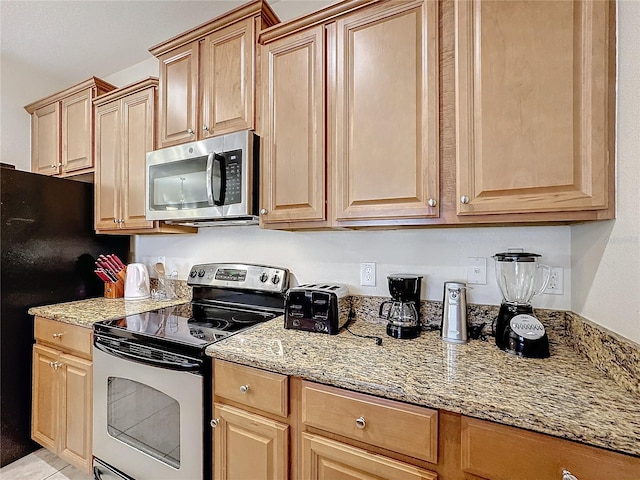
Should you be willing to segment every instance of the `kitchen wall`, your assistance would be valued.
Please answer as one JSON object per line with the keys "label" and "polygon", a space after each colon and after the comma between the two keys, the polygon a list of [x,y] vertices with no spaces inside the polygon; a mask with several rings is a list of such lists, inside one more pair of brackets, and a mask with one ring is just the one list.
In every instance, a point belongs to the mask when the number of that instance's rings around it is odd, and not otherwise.
{"label": "kitchen wall", "polygon": [[623,1],[618,3],[618,82],[616,155],[617,159],[617,217],[615,221],[602,222],[573,226],[571,230],[572,310],[640,344],[640,51],[638,47],[640,43],[640,1]]}
{"label": "kitchen wall", "polygon": [[[403,271],[421,273],[426,276],[426,298],[441,300],[443,280],[464,279],[466,259],[471,256],[487,257],[488,285],[475,287],[469,293],[472,302],[498,304],[500,297],[494,279],[492,254],[508,247],[520,247],[543,254],[543,262],[565,268],[564,296],[543,295],[535,299],[535,306],[572,310],[630,339],[640,343],[640,199],[639,163],[640,59],[636,47],[640,42],[640,32],[635,28],[640,22],[640,2],[624,1],[618,3],[619,57],[617,140],[617,220],[574,226],[537,227],[449,228],[379,231],[284,232],[261,230],[255,227],[233,227],[201,229],[198,235],[147,237],[135,237],[136,258],[153,263],[157,255],[166,255],[169,269],[177,269],[181,278],[185,278],[188,267],[195,262],[238,260],[287,266],[294,272],[297,281],[330,280],[347,284],[354,293],[386,295],[385,277],[389,273]],[[1,160],[24,170],[30,170],[29,118],[22,106],[51,92],[69,86],[2,57],[1,101]],[[158,73],[157,61],[153,57],[104,79],[121,86]],[[377,262],[377,287],[360,287],[358,274],[361,261]],[[284,20],[305,11],[289,11],[288,1],[274,2],[274,8]],[[308,2],[316,9],[322,2]],[[303,2],[289,2],[299,7]]]}

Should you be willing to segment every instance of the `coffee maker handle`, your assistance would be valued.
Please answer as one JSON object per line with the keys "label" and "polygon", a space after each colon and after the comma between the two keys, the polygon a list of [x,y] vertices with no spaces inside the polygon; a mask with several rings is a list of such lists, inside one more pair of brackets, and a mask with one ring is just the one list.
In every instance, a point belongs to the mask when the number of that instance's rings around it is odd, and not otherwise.
{"label": "coffee maker handle", "polygon": [[533,296],[536,296],[542,293],[546,288],[550,280],[551,276],[551,267],[545,264],[538,264],[538,268],[543,270],[543,274],[542,281],[540,287],[534,292]]}
{"label": "coffee maker handle", "polygon": [[389,310],[387,310],[386,314],[383,315],[383,311],[385,304],[390,304],[393,302],[388,300],[389,301],[384,301],[380,304],[379,313],[379,318],[388,318],[389,314]]}

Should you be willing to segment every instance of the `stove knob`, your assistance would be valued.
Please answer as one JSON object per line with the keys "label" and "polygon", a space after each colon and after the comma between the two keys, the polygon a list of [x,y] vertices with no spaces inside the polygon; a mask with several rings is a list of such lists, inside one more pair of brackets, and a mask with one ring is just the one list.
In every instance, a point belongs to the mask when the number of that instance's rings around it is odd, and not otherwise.
{"label": "stove knob", "polygon": [[197,274],[196,270],[192,270],[190,273],[190,277],[193,278],[195,278]]}
{"label": "stove knob", "polygon": [[260,277],[259,278],[262,283],[264,283],[268,280],[268,276],[267,273],[262,273]]}
{"label": "stove knob", "polygon": [[206,270],[202,269],[198,272],[198,277],[204,277],[205,273],[205,271]]}
{"label": "stove knob", "polygon": [[280,278],[276,273],[272,278],[272,283],[275,285],[279,284]]}

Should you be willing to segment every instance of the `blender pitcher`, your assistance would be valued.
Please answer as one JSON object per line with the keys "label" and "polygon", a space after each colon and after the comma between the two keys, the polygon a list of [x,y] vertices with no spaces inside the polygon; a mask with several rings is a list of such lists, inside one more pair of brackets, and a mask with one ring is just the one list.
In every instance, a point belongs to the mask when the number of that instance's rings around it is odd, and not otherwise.
{"label": "blender pitcher", "polygon": [[512,251],[494,254],[496,276],[497,282],[503,296],[503,301],[513,304],[528,305],[534,296],[539,295],[546,287],[550,279],[551,269],[548,265],[537,263],[537,259],[542,255],[537,254]]}

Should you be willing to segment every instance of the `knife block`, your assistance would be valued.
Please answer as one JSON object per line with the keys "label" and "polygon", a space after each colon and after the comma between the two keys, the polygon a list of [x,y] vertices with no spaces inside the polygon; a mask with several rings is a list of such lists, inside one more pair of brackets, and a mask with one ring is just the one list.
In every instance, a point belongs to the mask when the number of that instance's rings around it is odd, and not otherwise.
{"label": "knife block", "polygon": [[116,283],[108,282],[110,283],[105,283],[104,288],[104,298],[120,298],[124,296],[124,281],[120,279]]}

